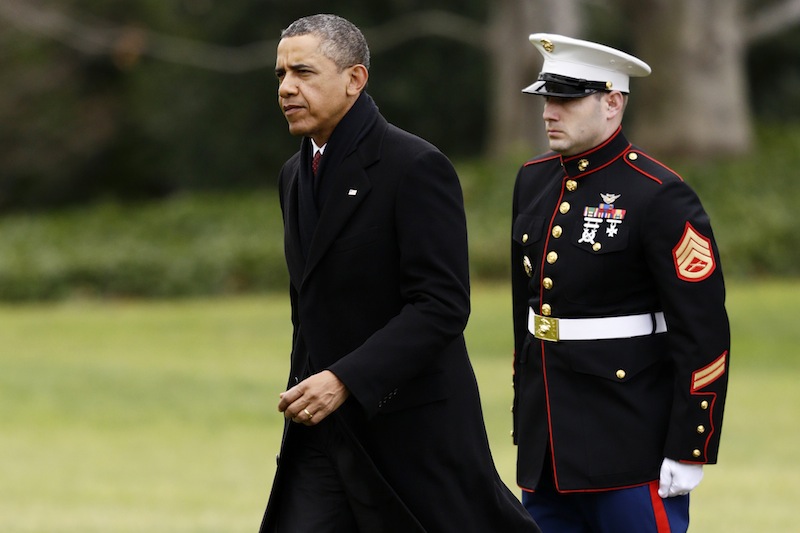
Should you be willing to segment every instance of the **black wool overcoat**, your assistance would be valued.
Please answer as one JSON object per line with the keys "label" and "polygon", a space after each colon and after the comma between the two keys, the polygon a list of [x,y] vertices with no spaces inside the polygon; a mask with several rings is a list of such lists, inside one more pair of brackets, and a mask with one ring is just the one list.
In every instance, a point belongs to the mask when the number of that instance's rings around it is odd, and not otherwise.
{"label": "black wool overcoat", "polygon": [[[466,225],[461,188],[455,170],[447,158],[430,143],[388,124],[365,93],[350,112],[361,118],[341,122],[329,141],[320,171],[325,198],[310,245],[304,253],[298,221],[298,180],[309,169],[310,150],[308,138],[282,169],[279,180],[294,332],[289,387],[311,374],[327,369],[339,376],[351,393],[346,403],[330,417],[344,432],[343,461],[370,483],[352,491],[364,500],[359,519],[371,532],[402,532],[505,533],[539,531],[519,502],[499,478],[490,455],[476,380],[468,356],[463,335],[470,309]],[[274,502],[284,482],[279,464],[270,500]],[[291,446],[294,424],[288,423],[281,449]],[[268,530],[270,511],[269,504],[262,531]]]}

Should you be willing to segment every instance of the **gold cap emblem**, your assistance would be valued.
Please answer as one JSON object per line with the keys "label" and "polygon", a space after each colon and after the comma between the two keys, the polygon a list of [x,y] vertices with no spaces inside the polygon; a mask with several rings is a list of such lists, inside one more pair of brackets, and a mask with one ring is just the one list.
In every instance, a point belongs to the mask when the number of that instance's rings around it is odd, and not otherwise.
{"label": "gold cap emblem", "polygon": [[553,44],[550,40],[546,39],[541,39],[540,42],[544,50],[548,52],[548,53],[552,53],[554,49],[554,45]]}

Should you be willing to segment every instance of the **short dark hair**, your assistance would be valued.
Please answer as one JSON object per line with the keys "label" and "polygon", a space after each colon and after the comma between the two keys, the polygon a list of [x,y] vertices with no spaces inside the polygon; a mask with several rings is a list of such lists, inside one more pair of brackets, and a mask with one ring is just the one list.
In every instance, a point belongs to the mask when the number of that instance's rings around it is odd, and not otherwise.
{"label": "short dark hair", "polygon": [[359,28],[344,18],[330,14],[319,14],[301,18],[295,21],[282,31],[280,39],[311,34],[320,37],[320,50],[323,55],[333,61],[340,70],[358,64],[363,64],[368,70],[370,66],[370,52],[365,38]]}

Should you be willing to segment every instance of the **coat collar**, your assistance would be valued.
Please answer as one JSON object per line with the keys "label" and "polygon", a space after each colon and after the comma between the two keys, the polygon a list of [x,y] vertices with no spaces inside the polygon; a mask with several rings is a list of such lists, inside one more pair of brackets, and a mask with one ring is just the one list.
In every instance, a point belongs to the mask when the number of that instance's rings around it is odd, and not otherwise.
{"label": "coat collar", "polygon": [[383,138],[388,125],[368,95],[363,94],[351,111],[339,125],[330,139],[319,171],[325,181],[324,201],[317,226],[308,251],[308,257],[304,258],[300,243],[297,213],[298,177],[303,158],[301,149],[300,165],[295,166],[288,182],[285,209],[286,241],[285,245],[290,277],[298,290],[318,265],[346,223],[371,191],[371,182],[366,169],[379,160]]}
{"label": "coat collar", "polygon": [[580,154],[561,158],[563,167],[570,178],[577,178],[596,171],[606,166],[621,156],[631,145],[623,134],[620,126],[610,138],[600,145]]}

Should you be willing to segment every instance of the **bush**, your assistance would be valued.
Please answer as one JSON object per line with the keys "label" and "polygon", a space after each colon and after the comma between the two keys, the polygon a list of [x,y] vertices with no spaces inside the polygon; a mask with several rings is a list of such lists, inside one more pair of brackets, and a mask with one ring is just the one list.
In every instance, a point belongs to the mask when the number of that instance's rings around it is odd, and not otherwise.
{"label": "bush", "polygon": [[[49,300],[79,296],[98,297],[167,297],[228,294],[277,290],[285,291],[289,283],[283,254],[283,231],[278,198],[273,190],[244,193],[191,194],[145,204],[129,205],[107,202],[88,207],[36,215],[12,214],[0,219],[0,301]],[[688,161],[667,162],[696,189],[711,216],[727,277],[800,275],[800,238],[793,229],[793,206],[800,203],[800,189],[794,173],[800,166],[800,126],[763,128],[759,132],[759,149],[751,156],[734,160],[694,162]],[[473,281],[508,278],[509,268],[511,199],[516,172],[528,154],[504,161],[477,160],[456,162],[464,192],[469,227],[470,259]]]}
{"label": "bush", "polygon": [[224,294],[270,290],[287,286],[282,240],[282,223],[275,193],[258,192],[245,194],[205,194],[179,197],[164,201],[136,206],[105,203],[86,208],[35,216],[27,215],[8,216],[0,221],[0,300],[32,300],[55,299],[73,296],[135,296],[158,297]]}

